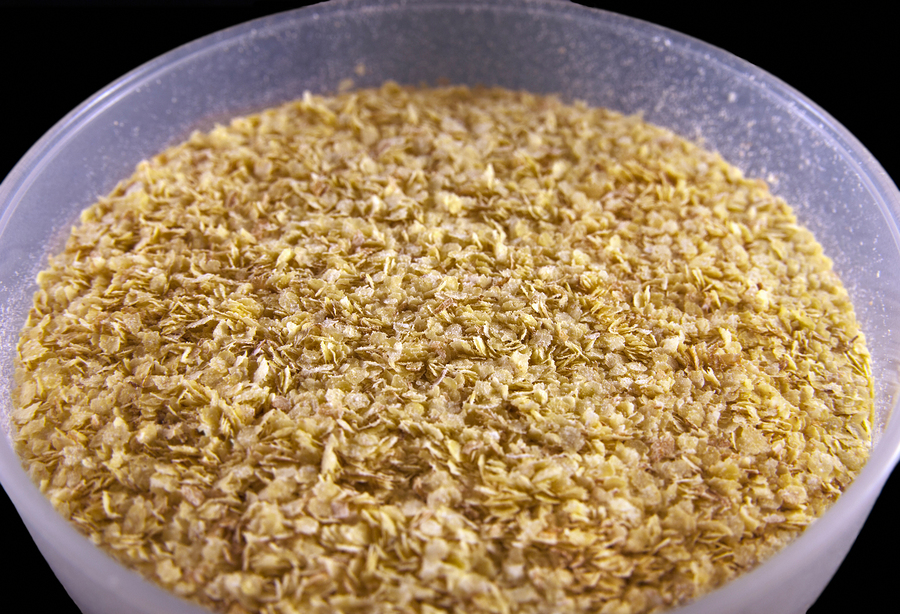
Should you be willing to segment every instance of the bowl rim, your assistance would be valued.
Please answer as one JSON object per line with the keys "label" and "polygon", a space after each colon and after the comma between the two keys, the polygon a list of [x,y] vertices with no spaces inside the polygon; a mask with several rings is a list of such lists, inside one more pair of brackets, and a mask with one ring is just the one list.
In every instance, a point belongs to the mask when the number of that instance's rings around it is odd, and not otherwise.
{"label": "bowl rim", "polygon": [[[333,0],[247,21],[188,42],[137,67],[95,93],[59,120],[29,149],[0,184],[0,234],[4,230],[21,197],[41,173],[45,161],[66,146],[66,141],[105,109],[134,88],[201,54],[213,54],[219,46],[234,44],[237,40],[292,27],[300,21],[334,18],[343,12],[373,11],[444,10],[448,7],[489,11],[526,11],[546,14],[555,18],[594,19],[641,37],[655,36],[664,45],[680,48],[681,52],[715,65],[742,81],[753,84],[762,94],[795,111],[799,119],[825,136],[841,158],[850,164],[871,194],[878,195],[882,214],[894,223],[892,231],[896,245],[900,243],[897,222],[900,218],[900,192],[882,166],[853,135],[821,107],[778,78],[720,48],[662,26],[623,15],[558,0]],[[694,601],[669,611],[684,614],[737,601],[827,550],[830,536],[844,531],[843,519],[871,507],[900,457],[900,420],[895,419],[898,399],[893,397],[884,429],[874,443],[870,458],[851,485],[826,512],[793,541],[758,566]],[[70,550],[80,549],[82,559],[130,593],[156,599],[172,600],[172,607],[198,614],[207,610],[153,584],[111,558],[60,516],[23,470],[19,457],[10,446],[8,428],[0,443],[0,480],[13,502],[27,501],[30,507],[29,521],[40,526],[44,539],[69,545]]]}

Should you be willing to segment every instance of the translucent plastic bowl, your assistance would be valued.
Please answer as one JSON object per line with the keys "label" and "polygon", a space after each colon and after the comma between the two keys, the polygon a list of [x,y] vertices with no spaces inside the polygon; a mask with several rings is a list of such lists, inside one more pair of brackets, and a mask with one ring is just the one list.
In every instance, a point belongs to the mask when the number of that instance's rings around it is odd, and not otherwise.
{"label": "translucent plastic bowl", "polygon": [[[330,92],[349,77],[360,87],[378,85],[388,78],[405,83],[477,83],[554,93],[627,112],[643,112],[646,119],[703,141],[750,175],[768,179],[822,242],[852,295],[872,352],[877,389],[877,442],[869,463],[836,505],[791,545],[753,571],[677,612],[685,613],[799,613],[813,603],[846,554],[898,458],[900,421],[891,419],[898,387],[900,336],[900,252],[897,223],[900,218],[900,194],[881,167],[854,137],[822,110],[785,84],[723,51],[657,26],[560,2],[474,0],[401,2],[336,2],[258,20],[206,37],[158,58],[120,79],[70,113],[33,147],[0,186],[0,414],[6,423],[15,343],[31,300],[35,275],[81,211],[131,172],[137,162],[184,138],[191,131],[301,95],[303,91]],[[79,607],[88,614],[184,614],[204,612],[130,573],[100,551],[59,516],[28,479],[5,434],[0,437],[0,479],[46,559]]]}

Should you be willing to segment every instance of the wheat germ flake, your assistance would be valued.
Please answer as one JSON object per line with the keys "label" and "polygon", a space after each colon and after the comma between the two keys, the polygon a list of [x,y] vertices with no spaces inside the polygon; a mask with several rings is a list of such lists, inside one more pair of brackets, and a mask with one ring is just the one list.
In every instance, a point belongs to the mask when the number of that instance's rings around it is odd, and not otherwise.
{"label": "wheat germ flake", "polygon": [[592,612],[624,614],[660,610],[699,596],[753,566],[789,541],[833,502],[868,458],[873,393],[867,351],[846,292],[811,234],[798,225],[788,205],[712,153],[637,118],[545,97],[494,89],[414,89],[388,84],[379,89],[302,99],[193,136],[138,167],[135,174],[83,213],[63,252],[50,258],[19,346],[15,441],[31,475],[61,513],[118,560],[178,594],[227,614],[323,612]]}

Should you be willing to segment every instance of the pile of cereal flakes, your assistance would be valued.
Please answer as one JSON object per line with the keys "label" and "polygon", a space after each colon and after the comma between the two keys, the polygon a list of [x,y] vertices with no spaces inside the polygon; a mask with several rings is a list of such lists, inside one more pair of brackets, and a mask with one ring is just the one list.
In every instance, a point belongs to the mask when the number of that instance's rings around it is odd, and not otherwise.
{"label": "pile of cereal flakes", "polygon": [[302,99],[191,137],[153,159],[84,213],[62,253],[51,258],[20,341],[16,399],[17,447],[31,475],[61,513],[120,562],[184,597],[226,614],[324,612],[593,612],[622,614],[655,611],[696,598],[750,568],[794,538],[836,499],[868,458],[873,400],[869,357],[848,296],[813,237],[763,182],[746,179],[721,158],[640,119],[557,99],[495,89],[414,89],[388,84],[379,89]]}

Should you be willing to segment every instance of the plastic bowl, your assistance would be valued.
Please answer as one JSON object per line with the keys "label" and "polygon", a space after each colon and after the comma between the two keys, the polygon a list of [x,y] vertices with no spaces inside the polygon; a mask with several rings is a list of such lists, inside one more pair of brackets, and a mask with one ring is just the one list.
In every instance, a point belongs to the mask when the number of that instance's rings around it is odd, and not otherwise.
{"label": "plastic bowl", "polygon": [[[150,62],[104,89],[65,117],[32,148],[0,186],[0,413],[5,419],[15,343],[34,290],[33,278],[80,210],[111,189],[140,160],[180,140],[192,130],[300,95],[305,90],[332,92],[343,78],[353,78],[358,86],[377,85],[388,78],[407,83],[430,82],[481,83],[559,94],[627,112],[642,111],[647,119],[689,137],[699,137],[750,175],[774,179],[774,189],[794,206],[801,220],[815,232],[850,290],[873,354],[877,393],[878,440],[868,465],[839,501],[798,539],[758,568],[677,612],[684,614],[756,612],[801,613],[814,601],[846,554],[900,454],[900,421],[890,419],[895,406],[900,338],[900,193],[870,154],[829,115],[782,82],[716,48],[656,26],[559,2],[484,1],[399,3],[340,1],[262,19],[203,38]],[[0,438],[0,479],[46,559],[79,607],[88,614],[199,613],[204,611],[144,581],[104,555],[60,517],[26,476],[5,435]],[[361,62],[367,69],[362,78],[353,70]]]}

